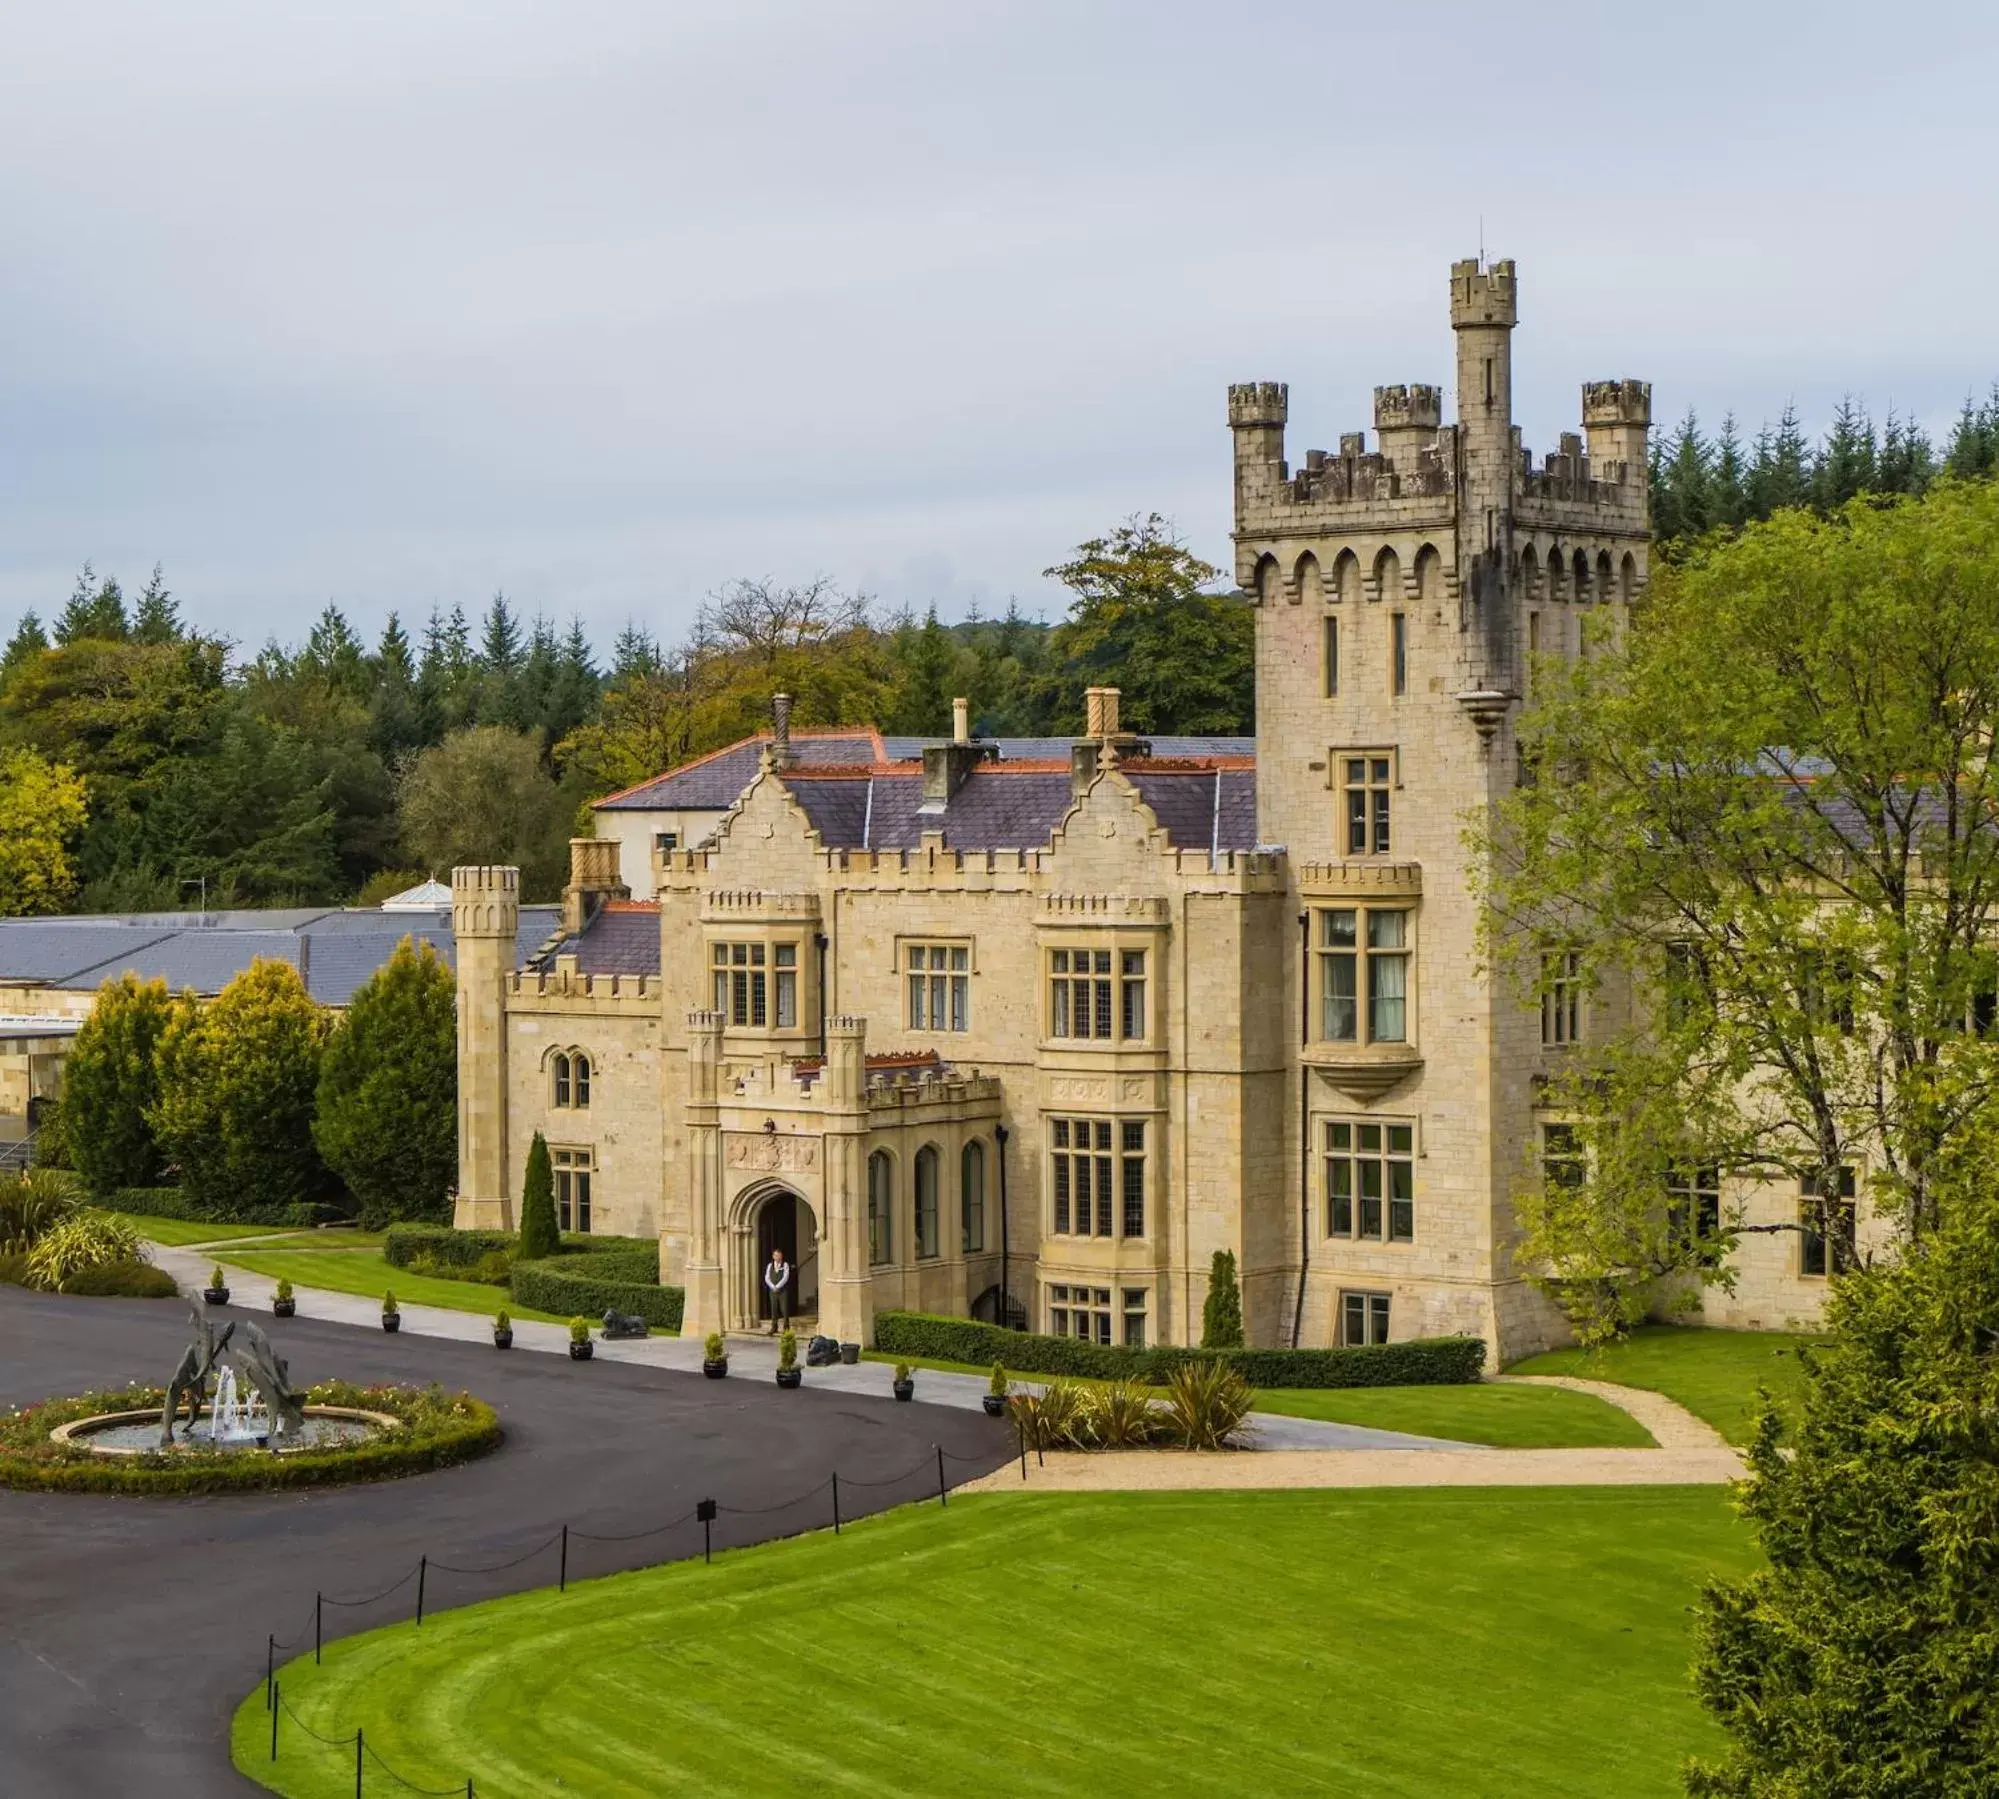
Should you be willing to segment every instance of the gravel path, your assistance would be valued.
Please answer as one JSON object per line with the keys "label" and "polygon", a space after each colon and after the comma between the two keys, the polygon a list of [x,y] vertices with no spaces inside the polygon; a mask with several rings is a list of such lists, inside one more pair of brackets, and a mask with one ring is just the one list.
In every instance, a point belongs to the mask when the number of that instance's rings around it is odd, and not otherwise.
{"label": "gravel path", "polygon": [[1626,1411],[1648,1429],[1661,1449],[1712,1451],[1729,1449],[1725,1439],[1712,1426],[1663,1394],[1648,1390],[1570,1376],[1500,1375],[1498,1380],[1561,1388],[1594,1396]]}

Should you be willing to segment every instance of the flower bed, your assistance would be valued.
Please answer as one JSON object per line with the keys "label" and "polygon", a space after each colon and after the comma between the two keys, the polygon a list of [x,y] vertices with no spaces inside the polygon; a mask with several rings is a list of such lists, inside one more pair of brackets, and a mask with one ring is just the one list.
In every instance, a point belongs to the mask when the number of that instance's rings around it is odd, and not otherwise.
{"label": "flower bed", "polygon": [[298,1488],[393,1478],[466,1462],[497,1448],[503,1434],[494,1410],[469,1394],[405,1386],[364,1387],[332,1380],[314,1385],[305,1395],[306,1403],[385,1414],[397,1421],[395,1431],[356,1445],[279,1454],[250,1450],[183,1449],[109,1459],[52,1441],[49,1433],[63,1424],[105,1413],[159,1409],[165,1392],[157,1387],[85,1394],[0,1413],[0,1488],[177,1495]]}

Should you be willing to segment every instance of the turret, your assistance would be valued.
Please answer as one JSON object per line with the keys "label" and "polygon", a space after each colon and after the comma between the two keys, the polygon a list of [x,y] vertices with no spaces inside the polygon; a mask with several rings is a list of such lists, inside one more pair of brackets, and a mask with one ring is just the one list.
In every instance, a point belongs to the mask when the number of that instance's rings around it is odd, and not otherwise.
{"label": "turret", "polygon": [[516,867],[463,866],[452,869],[452,909],[459,1019],[459,1066],[458,1195],[453,1219],[460,1228],[512,1229],[514,1224],[507,1163],[507,1089],[505,995],[517,948],[519,871]]}
{"label": "turret", "polygon": [[1378,434],[1380,451],[1400,474],[1413,475],[1420,451],[1433,445],[1442,423],[1442,390],[1432,385],[1416,384],[1377,387],[1374,391],[1374,423]]}
{"label": "turret", "polygon": [[1582,416],[1594,480],[1615,482],[1621,478],[1615,465],[1624,464],[1623,480],[1643,482],[1647,466],[1651,389],[1648,382],[1628,379],[1584,383],[1582,390]]}
{"label": "turret", "polygon": [[1288,386],[1278,382],[1253,382],[1229,386],[1229,422],[1234,438],[1237,517],[1243,516],[1245,502],[1268,503],[1285,477],[1284,438],[1288,412]]}
{"label": "turret", "polygon": [[[1511,410],[1511,335],[1518,318],[1515,264],[1507,259],[1486,267],[1476,258],[1454,262],[1451,273],[1451,321],[1456,340],[1459,508],[1457,558],[1461,590],[1468,603],[1466,653],[1461,694],[1507,693],[1512,687],[1512,622],[1506,610],[1506,571],[1511,565],[1513,504],[1517,466]],[[1491,708],[1465,702],[1485,741],[1489,741]]]}

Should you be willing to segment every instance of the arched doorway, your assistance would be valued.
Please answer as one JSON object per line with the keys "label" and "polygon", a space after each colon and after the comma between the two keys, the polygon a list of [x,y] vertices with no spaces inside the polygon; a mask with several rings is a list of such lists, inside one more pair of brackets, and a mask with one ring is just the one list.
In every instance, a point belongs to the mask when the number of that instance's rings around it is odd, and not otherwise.
{"label": "arched doorway", "polygon": [[771,1298],[762,1277],[774,1249],[781,1249],[794,1270],[789,1323],[815,1322],[818,1311],[818,1252],[816,1222],[810,1204],[787,1188],[773,1188],[752,1202],[752,1229],[743,1236],[750,1255],[749,1284],[752,1323],[758,1328],[768,1328],[772,1318]]}

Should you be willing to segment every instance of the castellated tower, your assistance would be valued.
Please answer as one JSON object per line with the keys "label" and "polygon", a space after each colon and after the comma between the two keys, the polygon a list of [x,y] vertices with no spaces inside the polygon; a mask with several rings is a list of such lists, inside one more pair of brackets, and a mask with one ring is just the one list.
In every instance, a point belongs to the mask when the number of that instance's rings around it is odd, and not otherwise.
{"label": "castellated tower", "polygon": [[505,1028],[505,990],[514,965],[518,927],[518,868],[465,865],[452,870],[452,909],[459,1021],[458,1190],[453,1222],[460,1228],[513,1229],[516,1223],[507,1167],[507,1085]]}
{"label": "castellated tower", "polygon": [[1554,1336],[1553,1316],[1510,1266],[1511,1201],[1539,1148],[1535,1076],[1551,1069],[1567,1042],[1543,1044],[1541,1016],[1477,973],[1477,915],[1462,836],[1466,817],[1488,811],[1521,775],[1514,732],[1536,658],[1578,655],[1588,637],[1616,630],[1647,577],[1649,386],[1625,379],[1584,386],[1581,425],[1535,468],[1513,422],[1512,348],[1520,313],[1515,264],[1463,260],[1449,271],[1456,386],[1449,423],[1436,385],[1398,384],[1374,389],[1375,448],[1357,431],[1291,465],[1285,454],[1288,389],[1270,381],[1231,387],[1237,581],[1257,607],[1258,830],[1263,842],[1286,847],[1298,925],[1283,959],[1298,1065],[1289,1087],[1289,1265],[1245,1276],[1259,1340],[1320,1342],[1473,1330],[1510,1357]]}

